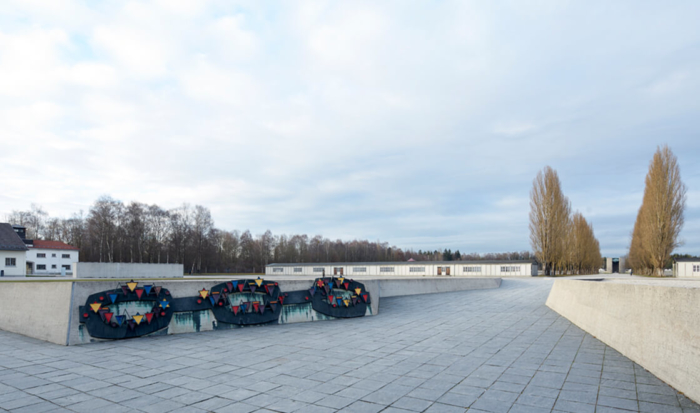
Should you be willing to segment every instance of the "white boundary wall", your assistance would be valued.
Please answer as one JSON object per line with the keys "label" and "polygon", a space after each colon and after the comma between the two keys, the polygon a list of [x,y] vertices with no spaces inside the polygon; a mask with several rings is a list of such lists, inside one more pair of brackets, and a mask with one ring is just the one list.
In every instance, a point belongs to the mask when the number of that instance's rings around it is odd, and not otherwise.
{"label": "white boundary wall", "polygon": [[81,262],[73,264],[75,270],[72,278],[109,278],[126,279],[149,278],[183,278],[183,264],[161,264],[127,263],[103,263]]}
{"label": "white boundary wall", "polygon": [[324,272],[326,276],[416,276],[458,276],[462,277],[471,276],[480,277],[489,276],[500,277],[523,276],[537,276],[537,265],[529,261],[504,261],[500,262],[486,261],[482,262],[476,261],[455,261],[443,262],[421,261],[423,262],[353,263],[329,263],[279,264],[271,264],[266,266],[265,275],[290,275],[295,276],[304,275],[320,277]]}

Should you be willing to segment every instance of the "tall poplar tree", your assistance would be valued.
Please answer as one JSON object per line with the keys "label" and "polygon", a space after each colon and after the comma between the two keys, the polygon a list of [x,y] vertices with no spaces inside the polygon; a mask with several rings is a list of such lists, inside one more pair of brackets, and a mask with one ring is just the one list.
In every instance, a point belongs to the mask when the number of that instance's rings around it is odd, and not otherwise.
{"label": "tall poplar tree", "polygon": [[561,265],[566,252],[565,244],[567,240],[566,236],[569,226],[569,219],[571,208],[568,198],[562,193],[560,180],[555,170],[548,166],[543,171],[539,171],[533,183],[533,187],[530,194],[530,231],[531,245],[537,259],[544,267],[545,274],[550,275],[557,265]]}
{"label": "tall poplar tree", "polygon": [[657,275],[663,275],[663,270],[674,249],[681,245],[679,235],[684,223],[684,213],[687,189],[681,179],[677,158],[666,144],[663,148],[659,147],[651,160],[648,173],[645,180],[645,190],[642,204],[633,230],[629,256],[634,270],[638,272]]}

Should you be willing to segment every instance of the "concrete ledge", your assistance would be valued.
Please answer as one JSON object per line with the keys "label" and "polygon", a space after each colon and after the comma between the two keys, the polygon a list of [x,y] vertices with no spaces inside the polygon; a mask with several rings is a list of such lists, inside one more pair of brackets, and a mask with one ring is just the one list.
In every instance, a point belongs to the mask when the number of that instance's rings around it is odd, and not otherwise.
{"label": "concrete ledge", "polygon": [[75,270],[73,273],[73,278],[98,278],[102,279],[109,278],[127,279],[150,278],[183,278],[183,264],[161,264],[127,263],[108,263],[80,262],[74,264]]}
{"label": "concrete ledge", "polygon": [[688,282],[684,283],[649,281],[613,281],[557,280],[553,285],[546,305],[589,333],[640,365],[696,402],[700,402],[700,304],[700,283]]}
{"label": "concrete ledge", "polygon": [[388,297],[438,293],[471,290],[495,288],[499,288],[501,284],[501,278],[441,278],[432,277],[428,278],[394,279],[378,279],[380,297]]}
{"label": "concrete ledge", "polygon": [[[95,341],[80,322],[79,306],[85,305],[87,298],[92,294],[112,289],[125,282],[113,280],[78,280],[64,279],[47,281],[3,281],[0,285],[0,329],[9,331],[63,345],[72,345],[88,343]],[[420,277],[393,279],[365,278],[355,280],[362,282],[372,298],[367,315],[378,315],[380,298],[385,297],[471,290],[500,287],[501,280],[497,278],[428,278]],[[233,279],[255,278],[242,275],[217,279],[164,280],[155,282],[168,289],[172,298],[195,297],[202,288],[209,289],[216,284]],[[193,312],[178,312],[182,317],[174,317],[169,327],[156,334],[173,334],[206,331],[217,328],[212,322],[209,310],[199,312],[192,318]],[[265,277],[266,281],[276,281],[283,292],[308,290],[311,286],[315,277]],[[315,311],[308,311],[305,316],[281,317],[278,323],[289,323],[324,320],[331,317],[318,316]],[[154,283],[154,281],[140,281],[147,283]]]}

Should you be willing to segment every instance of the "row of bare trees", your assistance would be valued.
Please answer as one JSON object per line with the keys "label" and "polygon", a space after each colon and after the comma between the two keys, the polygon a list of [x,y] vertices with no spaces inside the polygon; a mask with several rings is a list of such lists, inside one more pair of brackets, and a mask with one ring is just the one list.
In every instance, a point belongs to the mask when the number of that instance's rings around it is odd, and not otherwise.
{"label": "row of bare trees", "polygon": [[26,226],[28,238],[58,240],[80,248],[80,261],[98,262],[182,263],[187,272],[202,273],[261,272],[267,264],[274,262],[294,263],[309,262],[367,262],[416,260],[423,261],[497,259],[530,259],[530,252],[520,252],[480,255],[475,253],[463,255],[447,249],[443,251],[403,250],[384,242],[330,240],[321,236],[293,235],[274,235],[269,231],[255,236],[249,231],[228,231],[216,228],[209,210],[202,206],[185,205],[167,210],[158,206],[134,202],[125,204],[110,197],[101,197],[91,207],[87,214],[80,213],[66,219],[51,217],[41,207],[34,205],[27,211],[13,211],[7,218],[9,222]]}
{"label": "row of bare trees", "polygon": [[638,212],[631,239],[628,263],[637,274],[662,276],[664,269],[669,263],[673,250],[681,245],[679,235],[684,223],[684,213],[686,198],[686,188],[681,179],[679,166],[676,157],[667,145],[662,148],[658,148],[650,163],[649,170],[645,180],[645,188],[642,204]]}
{"label": "row of bare trees", "polygon": [[562,192],[561,185],[557,172],[548,166],[539,172],[533,182],[533,188],[530,194],[530,236],[532,248],[537,259],[541,264],[546,275],[597,273],[602,261],[599,243],[595,237],[592,225],[579,212],[571,213],[571,204],[568,198]]}

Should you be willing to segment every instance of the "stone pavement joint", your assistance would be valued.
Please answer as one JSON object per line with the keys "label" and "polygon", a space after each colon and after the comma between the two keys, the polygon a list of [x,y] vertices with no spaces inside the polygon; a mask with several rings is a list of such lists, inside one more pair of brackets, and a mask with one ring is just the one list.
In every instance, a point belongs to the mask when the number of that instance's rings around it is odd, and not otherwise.
{"label": "stone pavement joint", "polygon": [[504,279],[500,289],[471,291],[381,299],[381,312],[374,317],[237,329],[197,334],[173,335],[64,347],[6,332],[0,331],[0,411],[23,412],[269,412],[489,412],[493,413],[566,412],[661,412],[700,413],[700,407],[636,364],[567,321],[544,305],[553,280],[539,279]]}

